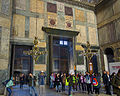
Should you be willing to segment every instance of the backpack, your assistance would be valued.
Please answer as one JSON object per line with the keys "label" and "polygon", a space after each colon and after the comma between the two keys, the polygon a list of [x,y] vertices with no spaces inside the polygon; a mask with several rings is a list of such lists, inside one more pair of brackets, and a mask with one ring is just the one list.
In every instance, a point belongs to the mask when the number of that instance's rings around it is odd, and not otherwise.
{"label": "backpack", "polygon": [[14,85],[13,81],[12,80],[8,80],[10,81],[6,84],[6,87],[10,87]]}
{"label": "backpack", "polygon": [[5,87],[6,85],[10,80],[9,79],[3,82],[2,83]]}
{"label": "backpack", "polygon": [[96,78],[93,78],[93,82],[92,82],[94,86],[98,86],[98,83]]}

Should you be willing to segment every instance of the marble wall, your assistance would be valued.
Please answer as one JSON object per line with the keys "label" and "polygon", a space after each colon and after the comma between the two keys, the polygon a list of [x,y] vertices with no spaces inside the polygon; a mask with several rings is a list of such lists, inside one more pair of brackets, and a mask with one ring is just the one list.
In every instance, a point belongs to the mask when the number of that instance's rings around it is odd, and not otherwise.
{"label": "marble wall", "polygon": [[4,92],[4,85],[3,87],[2,82],[9,78],[9,73],[8,75],[9,71],[9,58],[10,60],[9,56],[9,52],[10,40],[10,33],[11,17],[11,0],[0,0],[0,94],[1,96]]}
{"label": "marble wall", "polygon": [[[53,0],[15,0],[16,1],[14,5],[15,6],[13,10],[14,11],[13,20],[13,26],[14,30],[13,33],[12,38],[14,37],[20,39],[26,38],[28,41],[29,39],[33,41],[35,36],[37,35],[39,40],[46,43],[47,40],[46,35],[42,30],[42,27],[47,27],[60,29],[67,30],[78,31],[80,32],[76,38],[75,44],[76,44],[75,46],[82,44],[85,45],[88,40],[92,46],[98,46],[98,41],[96,19],[95,13],[91,10],[90,10],[76,6],[70,5],[65,3],[61,3]],[[37,68],[36,70],[40,69],[36,67]],[[43,47],[46,48],[47,46]],[[81,50],[76,50],[79,51]],[[36,25],[37,23],[37,27]]]}
{"label": "marble wall", "polygon": [[[25,15],[29,16],[30,20],[29,18],[29,34],[28,38],[34,38],[35,34],[36,35],[35,31],[36,33],[36,14],[38,19],[37,18],[37,23],[38,25],[40,21],[41,23],[42,24],[37,26],[43,26],[44,26],[53,28],[69,30],[78,30],[77,26],[84,26],[83,31],[83,34],[81,36],[83,36],[82,38],[86,37],[86,40],[80,40],[80,39],[76,41],[77,43],[86,44],[86,41],[89,40],[89,36],[94,34],[94,32],[88,32],[89,27],[91,26],[96,29],[96,17],[94,12],[90,10],[84,8],[76,7],[78,6],[73,6],[68,4],[62,3],[55,1],[50,0],[52,1],[50,2],[49,0],[48,2],[43,0],[30,0],[30,3],[28,0],[24,0],[24,2],[21,1],[23,0],[16,0],[14,10],[16,10],[17,15],[19,15],[21,14],[26,17]],[[41,32],[39,36],[42,36],[39,38],[45,40],[45,37],[42,31],[40,30],[37,31],[37,32]],[[98,45],[97,39],[95,44],[92,40],[90,43],[96,45]],[[29,10],[25,10],[25,9],[28,5]],[[24,31],[25,30],[21,30],[22,33],[20,34],[24,34]],[[26,13],[24,14],[22,14],[21,11],[21,10]],[[22,24],[22,27],[27,25]],[[24,18],[23,21],[20,23],[25,22]],[[95,31],[95,34],[97,34],[97,31]],[[17,18],[15,16],[16,20],[17,22]],[[85,32],[86,34],[85,36],[84,34]],[[93,35],[97,37],[97,35]],[[24,6],[25,4],[26,6],[26,7]],[[21,35],[17,36],[20,37],[20,36]],[[23,35],[21,36],[25,37]],[[19,5],[17,4],[20,3]],[[82,29],[80,29],[81,30],[82,32]],[[39,33],[37,34],[38,36]],[[92,34],[87,34],[90,33]],[[15,13],[14,15],[16,15]],[[42,27],[38,27],[40,28]],[[23,27],[22,29],[24,29]],[[80,36],[79,37],[76,38],[79,38]],[[37,13],[36,12],[37,10]]]}
{"label": "marble wall", "polygon": [[[105,52],[104,54],[106,48],[111,48],[113,50],[115,58],[114,57],[115,62],[120,62],[119,56],[119,52],[115,51],[118,50],[120,47],[119,43],[120,45],[120,7],[119,9],[120,4],[120,0],[110,0],[112,1],[107,1],[109,2],[104,4],[99,8],[97,9],[96,14],[97,18],[98,30],[99,40],[101,51],[101,57],[104,57]],[[105,58],[101,58],[101,63],[102,63],[101,65],[105,65],[106,62],[103,62],[106,57]],[[105,69],[104,66],[103,66],[103,70]]]}
{"label": "marble wall", "polygon": [[[104,45],[108,43],[112,43],[116,42],[120,40],[119,37],[119,29],[120,23],[119,25],[120,18],[119,20],[120,16],[120,7],[119,9],[120,3],[119,4],[120,0],[116,0],[115,2],[109,4],[108,2],[108,4],[104,4],[101,9],[98,9],[96,14],[97,16],[97,21],[98,25],[100,25],[102,26],[99,26],[98,33],[99,35],[100,45]],[[104,38],[104,40],[101,39]]]}

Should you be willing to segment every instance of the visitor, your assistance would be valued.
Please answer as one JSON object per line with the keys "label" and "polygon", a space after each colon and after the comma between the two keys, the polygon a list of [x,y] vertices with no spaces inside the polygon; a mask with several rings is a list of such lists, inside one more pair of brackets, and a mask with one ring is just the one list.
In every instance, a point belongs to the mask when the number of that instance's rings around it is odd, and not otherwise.
{"label": "visitor", "polygon": [[92,81],[95,92],[95,94],[99,94],[101,92],[99,92],[101,84],[100,86],[100,82],[102,82],[100,80],[101,76],[100,78],[100,74],[95,74],[93,78],[93,83]]}
{"label": "visitor", "polygon": [[46,75],[44,71],[41,71],[38,75],[38,82],[40,90],[39,91],[39,95],[45,96],[46,92],[45,94],[45,81]]}
{"label": "visitor", "polygon": [[[111,86],[110,86],[111,80],[110,80],[110,76],[108,71],[106,72],[106,74],[104,74],[103,81],[105,86],[106,94],[111,95]],[[105,73],[105,72],[104,72]]]}
{"label": "visitor", "polygon": [[117,75],[113,78],[112,85],[114,86],[114,90],[113,90],[116,95],[117,93],[117,96],[120,96],[120,70],[119,68]]}
{"label": "visitor", "polygon": [[28,80],[29,80],[28,84],[29,86],[30,96],[33,96],[33,91],[35,95],[36,96],[37,96],[37,92],[35,87],[36,85],[36,77],[32,75],[34,74],[30,73],[29,72]]}
{"label": "visitor", "polygon": [[66,73],[64,73],[62,77],[62,91],[65,91],[65,87],[66,79]]}
{"label": "visitor", "polygon": [[82,74],[80,78],[82,89],[83,93],[86,89],[85,80],[84,74]]}
{"label": "visitor", "polygon": [[59,92],[60,92],[60,80],[61,82],[60,78],[60,74],[58,72],[57,75],[55,79],[56,85],[56,91]]}
{"label": "visitor", "polygon": [[81,84],[81,73],[78,73],[77,76],[78,82],[79,90],[81,90],[80,86]]}
{"label": "visitor", "polygon": [[14,79],[15,81],[14,77],[11,77],[11,78],[7,80],[4,82],[3,83],[4,87],[5,86],[8,93],[8,96],[11,96],[12,92],[12,88],[14,85]]}
{"label": "visitor", "polygon": [[89,73],[87,72],[86,71],[86,76],[85,76],[87,87],[88,95],[91,91],[91,94],[93,94],[92,89],[92,85],[91,87],[92,82],[92,78],[91,78]]}
{"label": "visitor", "polygon": [[52,73],[50,77],[50,88],[54,88],[54,83],[55,79],[53,73]]}
{"label": "visitor", "polygon": [[23,73],[21,73],[20,76],[20,89],[23,88],[25,78]]}
{"label": "visitor", "polygon": [[113,90],[113,95],[114,93],[114,89],[115,89],[113,85],[114,79],[116,75],[116,73],[114,71],[111,76],[111,82]]}
{"label": "visitor", "polygon": [[69,84],[68,96],[72,96],[71,91],[72,91],[73,81],[73,74],[75,73],[71,72],[70,73],[70,74],[67,78],[67,82],[69,83],[68,86]]}
{"label": "visitor", "polygon": [[78,82],[77,75],[76,77],[74,73],[73,78],[73,90],[76,91],[77,91],[77,88]]}

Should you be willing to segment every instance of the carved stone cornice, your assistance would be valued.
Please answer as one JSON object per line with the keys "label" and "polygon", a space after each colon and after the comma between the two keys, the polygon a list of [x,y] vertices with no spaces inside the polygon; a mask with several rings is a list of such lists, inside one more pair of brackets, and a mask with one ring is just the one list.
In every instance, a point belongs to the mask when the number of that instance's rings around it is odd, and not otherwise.
{"label": "carved stone cornice", "polygon": [[114,43],[110,43],[100,46],[100,49],[104,51],[106,48],[112,48],[114,51],[116,48],[120,48],[120,41],[118,41]]}
{"label": "carved stone cornice", "polygon": [[107,19],[98,24],[97,28],[100,28],[114,21],[119,19],[120,17],[120,11],[119,13],[114,15]]}
{"label": "carved stone cornice", "polygon": [[[96,4],[95,8],[96,10],[96,12],[102,9],[104,9],[106,7],[114,3],[116,0],[100,0],[100,2]],[[104,7],[104,8],[103,8],[103,7]]]}

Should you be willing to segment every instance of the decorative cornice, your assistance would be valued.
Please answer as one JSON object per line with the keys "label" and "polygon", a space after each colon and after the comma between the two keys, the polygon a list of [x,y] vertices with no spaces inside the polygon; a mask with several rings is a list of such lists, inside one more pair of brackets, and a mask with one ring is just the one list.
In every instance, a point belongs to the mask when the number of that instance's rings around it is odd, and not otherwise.
{"label": "decorative cornice", "polygon": [[76,36],[80,33],[78,31],[74,31],[70,30],[59,29],[47,27],[42,27],[42,30],[50,35],[50,34],[53,35],[59,35],[72,37]]}
{"label": "decorative cornice", "polygon": [[75,0],[56,0],[54,1],[62,2],[72,5],[78,6],[84,8],[91,10],[93,10],[94,12],[95,8],[95,4],[90,3],[86,2],[82,2]]}

